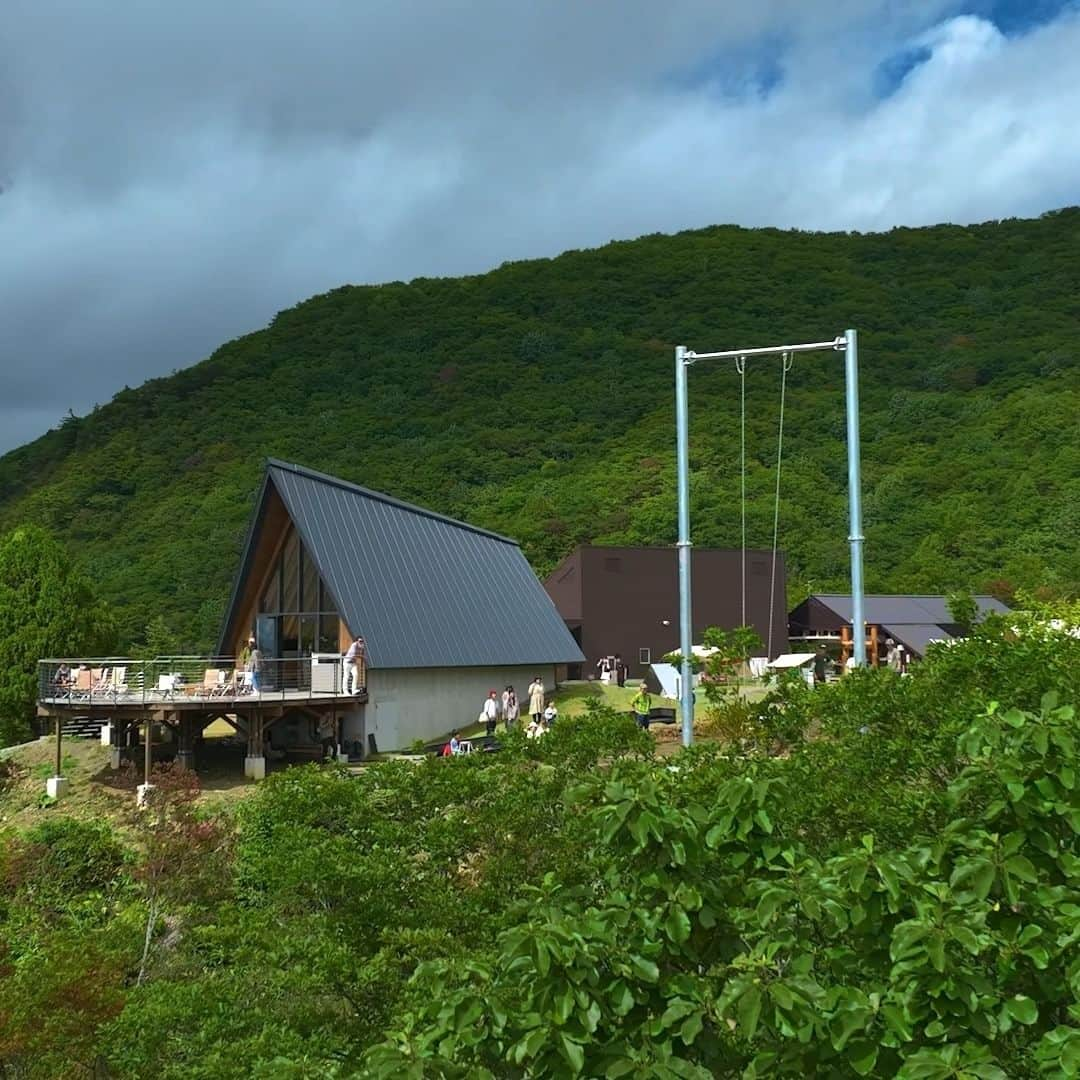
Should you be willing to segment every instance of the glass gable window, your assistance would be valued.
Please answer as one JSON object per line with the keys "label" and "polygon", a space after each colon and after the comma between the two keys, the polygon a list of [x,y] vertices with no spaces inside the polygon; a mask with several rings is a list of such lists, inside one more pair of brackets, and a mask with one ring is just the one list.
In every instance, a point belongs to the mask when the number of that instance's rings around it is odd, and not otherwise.
{"label": "glass gable window", "polygon": [[291,524],[286,538],[266,577],[259,595],[258,613],[275,619],[280,656],[286,659],[310,656],[314,652],[336,653],[340,651],[340,618],[332,598],[319,576],[317,567]]}

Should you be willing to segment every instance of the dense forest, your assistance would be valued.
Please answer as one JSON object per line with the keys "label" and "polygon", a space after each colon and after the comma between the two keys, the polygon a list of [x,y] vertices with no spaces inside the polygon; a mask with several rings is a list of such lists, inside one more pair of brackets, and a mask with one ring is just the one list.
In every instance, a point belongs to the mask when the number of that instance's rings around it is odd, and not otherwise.
{"label": "dense forest", "polygon": [[[578,542],[669,543],[674,539],[672,345],[706,349],[831,337],[854,325],[861,333],[864,482],[868,587],[880,591],[990,590],[1004,597],[1019,588],[1075,594],[1080,575],[1080,210],[1071,208],[1039,218],[860,235],[749,230],[728,226],[621,242],[552,259],[507,264],[483,276],[341,288],[280,313],[268,328],[229,343],[200,364],[130,390],[0,459],[0,530],[31,523],[53,531],[116,610],[125,640],[136,640],[151,617],[162,617],[187,647],[209,648],[214,639],[265,456],[290,459],[517,537],[541,574]],[[846,584],[846,531],[843,364],[831,353],[799,357],[789,375],[781,524],[791,596]],[[739,539],[738,381],[730,365],[700,365],[691,377],[694,526],[697,543],[733,547]],[[748,373],[750,541],[770,541],[780,364],[761,360]]]}

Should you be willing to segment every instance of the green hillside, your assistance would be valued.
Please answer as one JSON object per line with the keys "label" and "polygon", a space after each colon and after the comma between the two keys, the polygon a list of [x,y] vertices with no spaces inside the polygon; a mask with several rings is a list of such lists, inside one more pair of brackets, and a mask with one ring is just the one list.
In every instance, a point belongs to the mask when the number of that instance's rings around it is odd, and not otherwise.
{"label": "green hillside", "polygon": [[[1080,212],[1073,208],[1032,220],[859,234],[818,234],[720,227],[618,243],[557,258],[509,264],[483,276],[342,288],[282,312],[267,329],[231,342],[192,368],[120,393],[111,402],[0,459],[0,528],[31,521],[55,531],[118,608],[129,638],[161,613],[192,648],[212,645],[265,456],[293,460],[518,537],[540,573],[579,542],[667,543],[674,539],[672,344],[704,349],[830,337],[853,325],[861,334],[867,581],[872,590],[1041,587],[1075,592],[1080,572]],[[828,353],[799,358],[789,377],[781,544],[788,554],[792,593],[845,585],[847,552],[842,361]],[[730,366],[702,365],[692,371],[694,529],[698,544],[738,544],[738,384]],[[777,362],[761,362],[749,377],[751,541],[770,542],[779,377]]]}

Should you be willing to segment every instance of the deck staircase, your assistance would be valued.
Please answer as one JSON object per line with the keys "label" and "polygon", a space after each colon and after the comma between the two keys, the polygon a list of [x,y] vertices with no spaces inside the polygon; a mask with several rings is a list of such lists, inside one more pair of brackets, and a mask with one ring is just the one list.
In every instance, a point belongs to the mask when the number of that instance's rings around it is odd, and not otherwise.
{"label": "deck staircase", "polygon": [[64,722],[61,731],[62,737],[77,738],[91,738],[96,739],[100,737],[101,730],[105,722],[102,718],[76,717]]}

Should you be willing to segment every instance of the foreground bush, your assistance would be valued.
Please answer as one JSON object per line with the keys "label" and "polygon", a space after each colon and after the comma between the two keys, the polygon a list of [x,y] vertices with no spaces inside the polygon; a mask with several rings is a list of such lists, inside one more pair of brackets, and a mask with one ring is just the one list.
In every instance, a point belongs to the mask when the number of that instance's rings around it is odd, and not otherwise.
{"label": "foreground bush", "polygon": [[427,963],[414,976],[420,1007],[396,1024],[392,1038],[366,1055],[371,1076],[550,1076],[661,1077],[867,1075],[922,1077],[1073,1076],[1080,1065],[1080,867],[1076,852],[1080,807],[1075,771],[1078,726],[1075,712],[1049,697],[1038,714],[990,709],[963,735],[958,750],[966,764],[947,792],[956,817],[943,834],[888,851],[867,834],[852,850],[824,861],[808,854],[797,835],[781,835],[772,814],[785,799],[785,787],[758,770],[724,781],[708,803],[686,800],[678,776],[638,764],[622,764],[569,793],[588,823],[586,857],[595,870],[591,881],[571,889],[550,877],[518,911],[519,920],[501,934],[491,963]]}
{"label": "foreground bush", "polygon": [[0,838],[0,1071],[18,1077],[116,1077],[591,1076],[1063,1077],[1075,1075],[1078,1055],[1078,800],[1076,754],[1079,641],[1047,624],[1015,622],[933,655],[909,679],[871,671],[815,692],[786,691],[772,699],[772,729],[735,747],[704,745],[660,762],[630,719],[599,708],[538,740],[510,739],[503,753],[381,764],[354,778],[330,766],[275,773],[227,818],[204,819],[178,776],[152,830],[134,819],[123,834],[57,817],[35,833]]}

